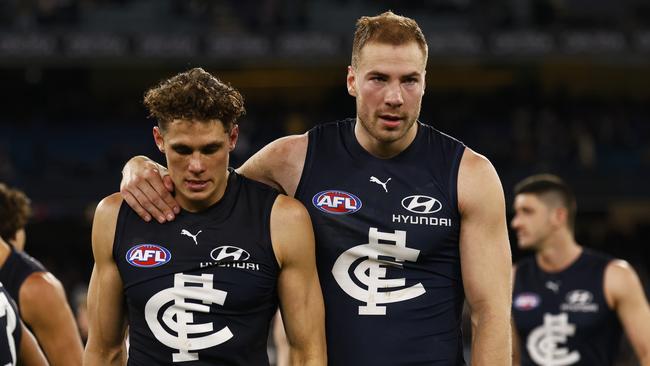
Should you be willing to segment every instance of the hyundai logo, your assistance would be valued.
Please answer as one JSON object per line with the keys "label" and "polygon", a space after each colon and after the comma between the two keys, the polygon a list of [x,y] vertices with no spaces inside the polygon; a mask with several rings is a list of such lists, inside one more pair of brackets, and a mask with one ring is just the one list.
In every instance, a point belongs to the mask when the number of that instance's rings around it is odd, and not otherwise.
{"label": "hyundai logo", "polygon": [[245,261],[250,258],[250,254],[245,250],[241,248],[233,246],[221,246],[212,250],[210,254],[211,258],[216,261],[220,261],[228,258],[232,258],[232,261]]}
{"label": "hyundai logo", "polygon": [[585,305],[591,303],[593,296],[589,291],[583,290],[573,290],[566,295],[566,299],[567,303],[572,304],[580,304]]}
{"label": "hyundai logo", "polygon": [[428,196],[420,195],[413,195],[404,198],[401,202],[402,206],[407,210],[419,214],[428,214],[435,213],[441,210],[442,206],[441,202],[434,198]]}

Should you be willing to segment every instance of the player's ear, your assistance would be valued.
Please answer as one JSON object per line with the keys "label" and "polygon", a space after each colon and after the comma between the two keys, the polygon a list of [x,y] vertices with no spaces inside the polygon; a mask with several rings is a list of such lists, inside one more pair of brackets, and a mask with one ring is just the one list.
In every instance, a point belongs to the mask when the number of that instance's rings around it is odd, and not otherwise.
{"label": "player's ear", "polygon": [[239,131],[238,124],[233,124],[233,125],[230,132],[229,133],[229,151],[233,151],[236,146],[236,144],[238,140]]}
{"label": "player's ear", "polygon": [[164,148],[164,139],[161,132],[159,127],[155,126],[154,128],[153,126],[153,134],[155,142],[158,148],[163,154],[165,153]]}
{"label": "player's ear", "polygon": [[355,83],[356,79],[356,75],[353,67],[352,66],[348,66],[348,70],[346,80],[347,87],[348,93],[352,96],[356,97],[357,95],[356,87]]}
{"label": "player's ear", "polygon": [[553,209],[552,214],[552,222],[559,226],[565,225],[568,225],[568,210],[564,207],[557,207]]}

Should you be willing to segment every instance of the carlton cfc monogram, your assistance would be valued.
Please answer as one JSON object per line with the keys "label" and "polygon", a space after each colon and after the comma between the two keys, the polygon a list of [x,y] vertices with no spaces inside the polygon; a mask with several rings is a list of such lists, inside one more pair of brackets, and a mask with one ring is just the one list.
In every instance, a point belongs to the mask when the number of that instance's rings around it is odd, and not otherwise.
{"label": "carlton cfc monogram", "polygon": [[[350,248],[339,256],[333,267],[332,272],[337,283],[350,296],[366,304],[359,307],[359,315],[386,315],[386,306],[378,306],[378,304],[386,304],[409,300],[419,296],[426,292],[421,283],[402,289],[390,291],[379,291],[379,289],[388,290],[405,286],[406,278],[387,279],[385,266],[389,265],[398,268],[403,268],[403,261],[416,262],[421,251],[406,247],[406,231],[397,230],[393,233],[379,232],[377,228],[369,228],[368,243]],[[364,284],[367,288],[365,289],[357,285],[348,272],[352,269],[357,280]],[[353,265],[361,258],[366,258],[361,262],[353,269]],[[380,243],[380,240],[389,242],[393,244]],[[394,258],[394,261],[387,261],[387,257]]]}
{"label": "carlton cfc monogram", "polygon": [[[212,323],[194,324],[194,312],[206,313],[210,312],[210,304],[224,305],[228,293],[213,288],[213,274],[196,275],[180,274],[174,274],[174,287],[163,290],[152,296],[145,305],[145,317],[147,324],[157,340],[169,347],[178,351],[172,354],[172,362],[182,362],[199,360],[198,352],[193,352],[219,345],[233,338],[233,334],[227,326],[215,332]],[[165,326],[172,330],[175,334],[168,332],[158,319],[162,318]],[[199,337],[189,337],[197,334],[206,334]],[[201,303],[186,301],[188,300],[200,300]],[[159,313],[164,308],[161,318]],[[170,303],[174,304],[165,308]]]}

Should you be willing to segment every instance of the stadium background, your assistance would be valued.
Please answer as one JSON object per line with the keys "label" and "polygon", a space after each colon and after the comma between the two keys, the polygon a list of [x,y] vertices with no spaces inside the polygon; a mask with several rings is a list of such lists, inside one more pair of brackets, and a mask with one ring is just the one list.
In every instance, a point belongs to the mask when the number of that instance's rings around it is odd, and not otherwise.
{"label": "stadium background", "polygon": [[[577,237],[580,243],[631,261],[649,290],[650,248],[650,77],[650,3],[643,0],[506,0],[486,2],[463,0],[395,1],[343,0],[220,0],[5,0],[0,3],[0,181],[25,191],[33,201],[34,215],[27,228],[27,251],[44,263],[63,282],[73,303],[76,292],[87,284],[92,266],[90,226],[96,201],[119,189],[120,169],[130,156],[141,153],[163,161],[151,138],[152,120],[148,120],[141,102],[144,91],[163,78],[199,65],[242,91],[248,113],[240,123],[242,134],[231,163],[235,167],[271,140],[287,134],[303,132],[315,124],[354,116],[354,101],[347,93],[344,85],[355,21],[360,15],[374,15],[389,9],[418,20],[428,40],[430,53],[421,120],[460,139],[492,160],[502,178],[511,217],[512,185],[531,173],[550,172],[561,175],[574,187],[578,198]],[[511,235],[514,260],[526,254],[516,250],[516,237]],[[626,347],[620,365],[634,364]]]}

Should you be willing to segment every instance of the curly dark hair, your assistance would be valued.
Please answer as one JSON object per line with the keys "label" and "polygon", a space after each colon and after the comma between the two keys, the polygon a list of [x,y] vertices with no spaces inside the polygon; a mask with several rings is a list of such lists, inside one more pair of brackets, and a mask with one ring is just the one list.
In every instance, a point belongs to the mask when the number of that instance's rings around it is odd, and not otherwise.
{"label": "curly dark hair", "polygon": [[20,229],[24,228],[31,214],[31,202],[24,192],[9,187],[0,182],[0,237],[6,241],[15,239],[16,234]]}
{"label": "curly dark hair", "polygon": [[149,111],[149,116],[156,119],[160,128],[164,131],[170,122],[176,119],[182,119],[196,121],[208,121],[217,119],[222,122],[226,130],[230,131],[232,127],[245,112],[243,97],[237,90],[228,84],[221,81],[201,68],[194,68],[161,82],[157,86],[150,89],[145,93],[144,104]]}

